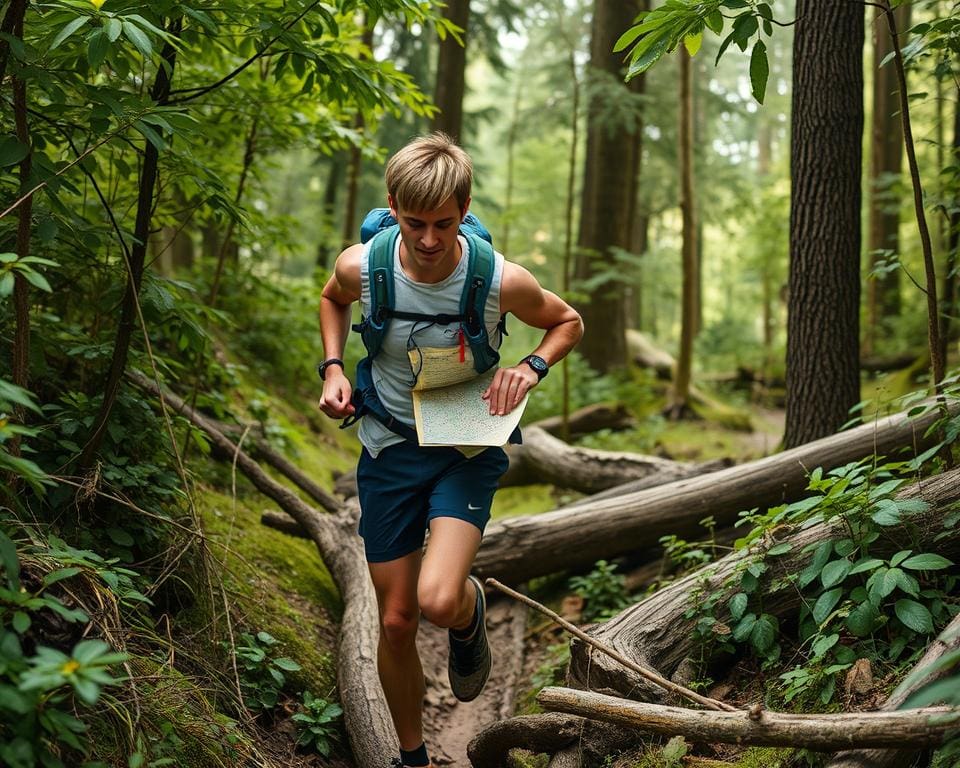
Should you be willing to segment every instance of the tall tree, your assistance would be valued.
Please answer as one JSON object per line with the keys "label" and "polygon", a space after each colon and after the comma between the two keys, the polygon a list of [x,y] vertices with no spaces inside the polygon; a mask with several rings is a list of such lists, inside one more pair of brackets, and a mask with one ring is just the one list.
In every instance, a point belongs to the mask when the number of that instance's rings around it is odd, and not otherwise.
{"label": "tall tree", "polygon": [[863,123],[863,72],[864,6],[856,2],[797,0],[795,31],[792,112],[790,251],[786,373],[786,425],[784,443],[788,448],[831,434],[847,420],[849,410],[859,399],[859,347],[861,154]]}
{"label": "tall tree", "polygon": [[449,34],[440,44],[437,68],[434,101],[439,110],[434,116],[431,129],[445,132],[457,141],[461,143],[463,123],[463,101],[465,90],[465,84],[467,33],[470,17],[470,0],[448,0],[443,16],[462,30],[462,43]]}
{"label": "tall tree", "polygon": [[636,138],[639,127],[638,110],[607,108],[615,101],[631,101],[631,94],[644,86],[641,78],[633,78],[629,88],[623,84],[623,56],[612,52],[616,41],[648,4],[644,0],[596,0],[591,29],[591,72],[588,107],[588,125],[577,254],[574,277],[580,284],[589,286],[588,296],[579,306],[585,325],[585,334],[579,350],[593,369],[603,372],[626,364],[624,288],[612,263],[613,249],[628,249],[631,243],[632,217],[635,211],[633,187],[637,181],[640,148]]}
{"label": "tall tree", "polygon": [[681,48],[678,53],[680,62],[680,100],[678,141],[680,177],[682,228],[682,286],[680,346],[668,413],[673,418],[681,418],[689,409],[688,403],[691,379],[693,342],[698,320],[697,313],[698,231],[695,201],[693,159],[693,82],[691,57],[685,48]]}
{"label": "tall tree", "polygon": [[[899,254],[899,237],[900,179],[903,150],[903,135],[899,111],[897,71],[892,60],[881,66],[894,50],[882,9],[873,15],[873,74],[867,254],[872,271],[889,260],[889,254]],[[880,269],[867,284],[867,326],[863,349],[868,355],[874,351],[883,319],[899,316],[901,305],[900,271]],[[896,10],[897,28],[904,31],[910,24],[910,5],[904,5]]]}

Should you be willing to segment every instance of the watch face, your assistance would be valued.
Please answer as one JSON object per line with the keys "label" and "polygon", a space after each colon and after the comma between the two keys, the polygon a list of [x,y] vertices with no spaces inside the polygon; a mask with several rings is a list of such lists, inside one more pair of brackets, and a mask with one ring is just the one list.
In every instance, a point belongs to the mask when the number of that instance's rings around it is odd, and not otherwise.
{"label": "watch face", "polygon": [[538,356],[531,355],[524,359],[538,375],[541,379],[548,372],[549,368],[546,362]]}

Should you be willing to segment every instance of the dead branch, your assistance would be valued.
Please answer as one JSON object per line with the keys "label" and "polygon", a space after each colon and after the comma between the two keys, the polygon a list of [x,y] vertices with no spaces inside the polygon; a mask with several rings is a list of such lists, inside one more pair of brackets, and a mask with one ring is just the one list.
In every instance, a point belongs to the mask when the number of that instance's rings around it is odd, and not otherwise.
{"label": "dead branch", "polygon": [[593,692],[548,686],[537,695],[538,702],[548,710],[600,720],[632,728],[643,734],[675,736],[679,734],[694,742],[717,742],[764,746],[787,746],[823,751],[831,751],[851,746],[894,747],[910,744],[919,747],[940,745],[960,721],[960,709],[943,707],[887,712],[848,713],[832,715],[801,715],[758,710],[727,712],[695,710],[631,701]]}

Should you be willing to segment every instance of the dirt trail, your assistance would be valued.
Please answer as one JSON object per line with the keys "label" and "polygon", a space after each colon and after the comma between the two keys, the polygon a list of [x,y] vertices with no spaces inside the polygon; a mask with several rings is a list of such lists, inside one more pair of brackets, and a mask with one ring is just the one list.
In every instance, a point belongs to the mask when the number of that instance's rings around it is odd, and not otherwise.
{"label": "dirt trail", "polygon": [[524,607],[506,599],[495,599],[488,593],[487,633],[493,657],[491,677],[482,694],[474,701],[466,704],[457,701],[450,690],[447,675],[447,659],[448,655],[447,632],[422,621],[418,637],[418,645],[423,665],[427,688],[424,716],[424,736],[435,766],[454,766],[458,768],[470,768],[466,746],[476,734],[492,722],[512,716],[517,685],[523,658],[523,639],[526,627],[526,611]]}

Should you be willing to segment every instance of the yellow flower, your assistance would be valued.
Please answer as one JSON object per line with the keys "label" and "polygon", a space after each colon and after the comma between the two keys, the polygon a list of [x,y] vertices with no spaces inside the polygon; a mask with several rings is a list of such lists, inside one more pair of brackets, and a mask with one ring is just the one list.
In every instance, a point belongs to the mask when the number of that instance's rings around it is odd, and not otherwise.
{"label": "yellow flower", "polygon": [[97,10],[100,10],[101,6],[104,4],[105,0],[90,0],[91,2]]}
{"label": "yellow flower", "polygon": [[[69,676],[76,672],[76,671],[80,666],[79,662],[73,659],[69,659],[61,668],[61,673],[66,676]],[[96,0],[91,0],[91,2],[96,2]]]}

